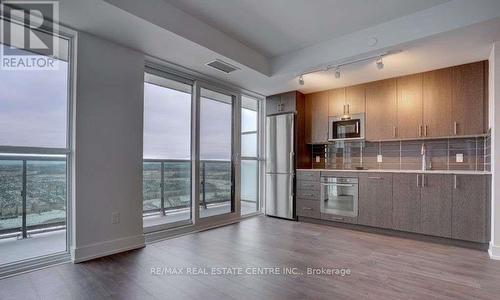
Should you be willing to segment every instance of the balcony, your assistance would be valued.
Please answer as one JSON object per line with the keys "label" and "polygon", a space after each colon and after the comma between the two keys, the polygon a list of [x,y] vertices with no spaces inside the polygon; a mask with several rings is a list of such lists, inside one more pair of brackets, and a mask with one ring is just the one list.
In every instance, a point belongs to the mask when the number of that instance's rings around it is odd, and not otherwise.
{"label": "balcony", "polygon": [[[144,226],[148,227],[161,224],[182,222],[191,220],[191,162],[187,160],[145,160],[143,171],[143,204]],[[199,205],[200,217],[205,217],[231,212],[231,161],[207,160],[200,162],[200,201]],[[257,201],[249,199],[241,199],[241,215],[257,212]]]}
{"label": "balcony", "polygon": [[66,251],[66,224],[67,180],[66,160],[65,156],[38,155],[33,157],[19,156],[3,156],[0,160],[0,246],[2,250],[0,258],[0,265],[19,260]]}

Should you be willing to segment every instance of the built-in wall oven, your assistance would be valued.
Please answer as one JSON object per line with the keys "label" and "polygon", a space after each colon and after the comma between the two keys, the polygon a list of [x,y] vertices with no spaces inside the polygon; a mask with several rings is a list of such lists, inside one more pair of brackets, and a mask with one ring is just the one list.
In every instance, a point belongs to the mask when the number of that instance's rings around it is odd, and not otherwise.
{"label": "built-in wall oven", "polygon": [[341,177],[325,176],[321,178],[321,200],[320,209],[321,213],[335,214],[336,215],[350,217],[357,217],[358,213],[358,178],[352,177]]}
{"label": "built-in wall oven", "polygon": [[365,115],[362,113],[349,115],[335,116],[329,117],[329,141],[346,140],[351,140],[364,139],[365,125]]}

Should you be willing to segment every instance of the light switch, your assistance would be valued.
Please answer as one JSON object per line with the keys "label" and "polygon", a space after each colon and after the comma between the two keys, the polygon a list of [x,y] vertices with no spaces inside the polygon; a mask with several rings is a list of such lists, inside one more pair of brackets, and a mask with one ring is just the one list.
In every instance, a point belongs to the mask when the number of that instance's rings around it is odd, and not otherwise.
{"label": "light switch", "polygon": [[383,156],[379,154],[378,156],[377,154],[377,161],[378,163],[382,163],[383,161]]}
{"label": "light switch", "polygon": [[320,156],[316,156],[315,159],[316,163],[319,163],[321,161],[321,157]]}
{"label": "light switch", "polygon": [[459,163],[463,163],[464,159],[464,155],[461,153],[457,153],[456,156],[456,162]]}

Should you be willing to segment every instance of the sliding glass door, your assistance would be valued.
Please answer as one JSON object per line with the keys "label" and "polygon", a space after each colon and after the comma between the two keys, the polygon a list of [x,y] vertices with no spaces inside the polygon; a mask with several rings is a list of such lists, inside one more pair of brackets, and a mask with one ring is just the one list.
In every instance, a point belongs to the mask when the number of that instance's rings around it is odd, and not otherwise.
{"label": "sliding glass door", "polygon": [[144,132],[143,195],[143,223],[145,228],[156,229],[181,225],[190,224],[192,219],[191,182],[191,124],[192,82],[177,77],[151,69],[145,74],[144,95]]}
{"label": "sliding glass door", "polygon": [[234,189],[233,142],[234,122],[234,96],[216,91],[205,87],[201,87],[199,101],[199,180],[200,184],[199,201],[198,207],[199,211],[199,217],[203,218],[235,212]]}
{"label": "sliding glass door", "polygon": [[258,212],[260,208],[260,200],[261,162],[260,157],[261,129],[260,100],[215,86],[188,76],[184,77],[167,72],[159,66],[148,66],[146,70],[144,90],[144,153],[143,176],[143,216],[145,231],[149,232],[186,225],[205,226],[236,219],[240,216]]}

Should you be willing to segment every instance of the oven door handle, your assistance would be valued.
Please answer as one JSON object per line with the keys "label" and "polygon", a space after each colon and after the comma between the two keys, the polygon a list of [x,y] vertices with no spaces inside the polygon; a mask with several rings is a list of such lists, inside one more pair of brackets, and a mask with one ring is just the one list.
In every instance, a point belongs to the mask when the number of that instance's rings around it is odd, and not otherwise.
{"label": "oven door handle", "polygon": [[354,187],[354,184],[345,184],[329,183],[322,183],[323,186],[334,186],[349,187]]}

